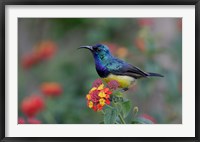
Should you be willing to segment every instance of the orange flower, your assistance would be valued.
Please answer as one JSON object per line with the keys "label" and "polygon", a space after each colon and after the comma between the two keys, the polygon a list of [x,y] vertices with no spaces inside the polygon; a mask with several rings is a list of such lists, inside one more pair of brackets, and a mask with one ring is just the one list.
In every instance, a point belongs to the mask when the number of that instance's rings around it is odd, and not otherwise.
{"label": "orange flower", "polygon": [[44,95],[49,96],[59,96],[63,91],[61,85],[59,83],[51,82],[49,83],[43,83],[41,86],[41,91]]}
{"label": "orange flower", "polygon": [[109,106],[110,102],[110,96],[112,93],[109,88],[104,88],[104,84],[97,84],[99,85],[94,85],[97,87],[93,87],[89,92],[90,93],[86,95],[87,104],[89,108],[93,109],[94,111],[98,111],[103,109],[103,108],[107,103]]}
{"label": "orange flower", "polygon": [[26,116],[31,117],[35,116],[35,115],[41,111],[44,107],[44,102],[42,98],[39,96],[34,94],[32,95],[27,97],[23,99],[22,103],[21,104],[21,110]]}
{"label": "orange flower", "polygon": [[143,52],[145,51],[145,43],[144,38],[138,37],[134,40],[134,42],[135,44],[138,49]]}
{"label": "orange flower", "polygon": [[119,47],[117,50],[116,55],[121,58],[125,58],[128,54],[128,52],[127,48],[123,47]]}
{"label": "orange flower", "polygon": [[125,58],[128,54],[128,51],[126,47],[121,46],[114,43],[107,42],[103,42],[103,44],[107,45],[109,48],[109,49],[113,55],[115,55],[121,58]]}
{"label": "orange flower", "polygon": [[47,59],[51,58],[54,54],[56,50],[56,44],[54,42],[50,41],[44,41],[40,43],[39,43],[37,47],[36,46],[35,54],[37,54],[41,60],[46,59]]}
{"label": "orange flower", "polygon": [[38,64],[39,62],[50,58],[55,54],[56,50],[56,44],[54,42],[50,41],[44,41],[40,43],[39,43],[32,52],[25,54],[22,58],[22,66],[24,69],[28,69],[32,67],[34,65]]}
{"label": "orange flower", "polygon": [[97,110],[102,110],[103,108],[104,107],[100,104],[97,104]]}

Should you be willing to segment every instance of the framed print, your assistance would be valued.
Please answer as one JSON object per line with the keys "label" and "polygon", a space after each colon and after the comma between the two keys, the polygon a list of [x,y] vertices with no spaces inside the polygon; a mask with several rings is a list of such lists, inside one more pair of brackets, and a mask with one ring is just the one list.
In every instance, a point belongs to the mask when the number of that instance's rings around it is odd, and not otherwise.
{"label": "framed print", "polygon": [[1,74],[2,78],[1,85],[1,141],[76,141],[89,140],[96,141],[111,141],[115,140],[122,141],[199,141],[199,100],[198,91],[199,17],[200,4],[198,0],[192,1],[187,0],[179,1],[126,1],[122,2],[100,1],[67,1],[63,2],[51,1],[43,1],[39,2],[31,1],[27,2],[19,1],[1,1]]}

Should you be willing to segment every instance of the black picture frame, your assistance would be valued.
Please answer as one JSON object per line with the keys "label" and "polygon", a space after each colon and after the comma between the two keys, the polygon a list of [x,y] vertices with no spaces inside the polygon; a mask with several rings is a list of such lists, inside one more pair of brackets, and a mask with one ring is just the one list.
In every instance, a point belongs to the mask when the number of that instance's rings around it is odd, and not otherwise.
{"label": "black picture frame", "polygon": [[[181,141],[179,142],[186,141],[200,141],[199,134],[200,134],[199,129],[199,122],[200,118],[199,116],[200,112],[200,108],[199,85],[199,65],[200,32],[200,0],[117,0],[113,1],[109,0],[70,0],[29,0],[0,0],[0,31],[1,36],[0,41],[0,63],[1,71],[0,69],[1,78],[0,91],[1,89],[0,102],[0,140],[7,142],[34,141],[40,142],[53,141],[101,141],[105,142],[110,141],[136,141],[140,142],[145,141]],[[120,137],[115,138],[111,137],[106,138],[102,137],[85,138],[77,137],[38,137],[5,137],[5,97],[6,93],[5,90],[6,86],[6,82],[5,77],[7,72],[5,67],[6,63],[6,59],[5,44],[5,7],[8,5],[194,5],[195,7],[195,73],[196,71],[195,78],[195,127],[195,137],[143,137],[145,138],[139,137],[126,137],[128,138]]]}

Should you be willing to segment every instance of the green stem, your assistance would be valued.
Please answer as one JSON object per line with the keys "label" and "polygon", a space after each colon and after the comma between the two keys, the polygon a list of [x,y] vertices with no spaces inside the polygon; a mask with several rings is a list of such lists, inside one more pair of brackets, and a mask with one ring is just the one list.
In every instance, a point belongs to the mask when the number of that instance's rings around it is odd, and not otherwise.
{"label": "green stem", "polygon": [[101,111],[103,114],[104,116],[105,113],[102,109]]}
{"label": "green stem", "polygon": [[126,123],[121,114],[119,112],[119,115],[118,115],[122,124],[126,124]]}
{"label": "green stem", "polygon": [[110,107],[112,106],[106,104],[107,107],[112,108],[114,107]]}

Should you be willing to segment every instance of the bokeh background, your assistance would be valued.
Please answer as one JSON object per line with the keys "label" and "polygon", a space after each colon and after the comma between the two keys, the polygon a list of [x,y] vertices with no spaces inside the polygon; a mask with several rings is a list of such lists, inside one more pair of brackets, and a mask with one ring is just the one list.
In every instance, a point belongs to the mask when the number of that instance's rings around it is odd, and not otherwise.
{"label": "bokeh background", "polygon": [[87,50],[76,50],[80,45],[93,45],[97,43],[103,43],[109,46],[112,53],[116,56],[146,71],[159,73],[164,75],[164,78],[157,78],[141,79],[137,81],[137,85],[126,92],[126,97],[132,100],[133,105],[139,108],[138,116],[144,117],[150,119],[159,124],[178,124],[182,123],[182,95],[181,91],[182,77],[182,18],[49,18],[19,18],[18,21],[18,111],[18,123],[23,124],[97,124],[102,121],[102,117],[101,113],[95,112],[87,107],[85,97],[88,92],[91,88],[93,81],[99,77],[96,72],[92,54]]}

